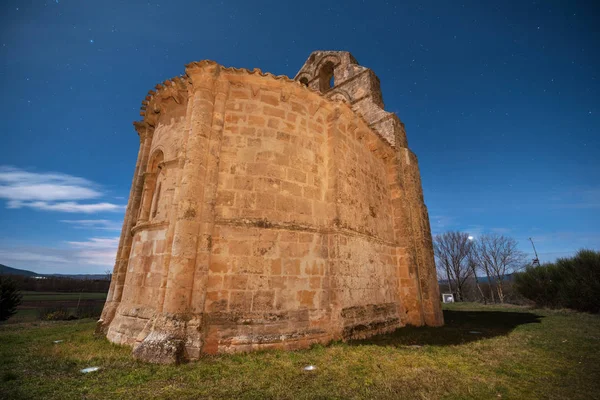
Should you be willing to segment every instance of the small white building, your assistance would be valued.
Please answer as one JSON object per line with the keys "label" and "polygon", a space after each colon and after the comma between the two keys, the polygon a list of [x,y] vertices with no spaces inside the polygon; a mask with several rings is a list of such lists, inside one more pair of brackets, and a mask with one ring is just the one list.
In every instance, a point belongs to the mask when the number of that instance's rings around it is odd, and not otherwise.
{"label": "small white building", "polygon": [[443,296],[442,297],[443,303],[454,303],[454,297],[452,293],[445,293],[441,295]]}

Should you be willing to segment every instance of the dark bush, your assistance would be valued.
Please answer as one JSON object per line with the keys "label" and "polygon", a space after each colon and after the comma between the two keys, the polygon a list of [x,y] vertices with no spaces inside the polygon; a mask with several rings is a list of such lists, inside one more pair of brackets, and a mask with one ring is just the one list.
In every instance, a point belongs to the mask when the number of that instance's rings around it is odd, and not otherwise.
{"label": "dark bush", "polygon": [[535,303],[539,307],[549,307],[551,308],[560,307],[560,302],[558,298],[558,288],[555,274],[556,266],[553,264],[547,264],[539,267],[528,266],[524,272],[515,275],[515,288],[521,295]]}
{"label": "dark bush", "polygon": [[2,374],[2,381],[5,382],[6,382],[19,379],[18,378],[18,375],[12,371],[4,371]]}
{"label": "dark bush", "polygon": [[12,279],[5,276],[0,276],[0,321],[4,321],[6,320],[16,313],[17,306],[21,304],[22,296],[16,284]]}
{"label": "dark bush", "polygon": [[105,303],[101,303],[97,302],[82,306],[77,310],[77,318],[92,318],[96,319],[100,318],[104,304]]}
{"label": "dark bush", "polygon": [[558,308],[562,307],[595,313],[600,312],[600,252],[589,250],[580,250],[574,257],[558,259],[555,263],[548,264],[538,267],[527,267],[525,272],[517,274],[515,278],[515,287],[520,294],[536,303],[538,307]]}
{"label": "dark bush", "polygon": [[83,300],[78,307],[73,307],[66,303],[59,303],[46,307],[38,309],[38,315],[40,320],[52,321],[71,320],[85,318],[94,318],[96,319],[100,317],[103,307],[103,302],[90,301],[84,302]]}

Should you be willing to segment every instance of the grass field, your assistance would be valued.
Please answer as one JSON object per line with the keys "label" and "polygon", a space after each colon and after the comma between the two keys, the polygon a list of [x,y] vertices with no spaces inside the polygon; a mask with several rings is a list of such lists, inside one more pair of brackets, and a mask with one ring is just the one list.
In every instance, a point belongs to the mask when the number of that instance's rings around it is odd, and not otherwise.
{"label": "grass field", "polygon": [[23,298],[23,302],[38,301],[77,301],[80,297],[82,301],[83,300],[105,300],[108,293],[91,293],[83,292],[85,293],[73,292],[44,292],[26,291],[22,291]]}
{"label": "grass field", "polygon": [[82,292],[47,292],[21,291],[23,296],[21,305],[17,308],[17,313],[8,321],[12,324],[24,322],[31,322],[40,319],[40,309],[56,309],[63,308],[75,313],[77,309],[77,305],[87,308],[93,308],[101,310],[108,293]]}
{"label": "grass field", "polygon": [[[446,326],[439,328],[403,328],[394,333],[355,343],[337,343],[294,352],[271,351],[238,355],[207,356],[201,361],[178,366],[159,366],[133,361],[130,348],[110,344],[103,338],[93,337],[94,321],[89,320],[0,326],[0,398],[13,399],[43,398],[48,399],[191,399],[204,398],[223,399],[244,398],[313,399],[346,398],[365,399],[587,399],[600,397],[600,316],[566,311],[531,310],[517,307],[498,307],[469,304],[454,304],[445,309]],[[83,375],[79,369],[98,365],[102,370]],[[318,369],[309,372],[302,370],[309,363]],[[65,340],[57,345],[53,340]]]}

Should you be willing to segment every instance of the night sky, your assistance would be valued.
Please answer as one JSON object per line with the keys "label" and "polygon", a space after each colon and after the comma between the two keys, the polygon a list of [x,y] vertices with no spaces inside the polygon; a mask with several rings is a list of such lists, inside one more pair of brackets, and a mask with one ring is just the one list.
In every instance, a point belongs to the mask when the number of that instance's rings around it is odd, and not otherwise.
{"label": "night sky", "polygon": [[600,5],[594,1],[339,1],[264,2],[234,1],[147,1],[84,0],[29,1],[3,0],[0,4],[0,79],[3,116],[0,169],[0,263],[43,273],[101,273],[112,267],[136,159],[139,141],[131,122],[138,119],[142,99],[156,84],[184,72],[184,64],[209,58],[227,66],[261,70],[293,77],[313,50],[347,50],[380,77],[386,110],[395,112],[406,125],[409,145],[419,158],[425,197],[434,233],[457,229],[476,236],[493,232],[514,236],[523,250],[531,254],[530,236],[534,238],[542,262],[569,255],[581,247],[600,249],[600,28]]}

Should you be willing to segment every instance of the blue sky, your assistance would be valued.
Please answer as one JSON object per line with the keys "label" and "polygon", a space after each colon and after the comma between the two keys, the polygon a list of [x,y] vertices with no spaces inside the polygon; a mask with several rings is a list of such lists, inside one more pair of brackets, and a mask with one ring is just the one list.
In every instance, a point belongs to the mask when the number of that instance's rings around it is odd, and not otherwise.
{"label": "blue sky", "polygon": [[158,83],[184,72],[184,64],[208,58],[227,66],[252,68],[293,77],[313,50],[347,50],[379,76],[387,110],[395,112],[406,125],[409,145],[419,157],[425,196],[434,233],[457,229],[475,235],[493,231],[515,237],[525,252],[531,252],[527,237],[534,237],[542,262],[569,255],[581,247],[600,249],[600,52],[599,7],[595,1],[339,1],[268,2],[222,1],[23,1],[3,0],[0,5],[0,80],[3,115],[0,169],[0,263],[45,273],[100,273],[112,267],[137,153],[138,139],[131,123],[138,118],[142,99]]}

